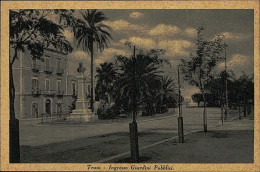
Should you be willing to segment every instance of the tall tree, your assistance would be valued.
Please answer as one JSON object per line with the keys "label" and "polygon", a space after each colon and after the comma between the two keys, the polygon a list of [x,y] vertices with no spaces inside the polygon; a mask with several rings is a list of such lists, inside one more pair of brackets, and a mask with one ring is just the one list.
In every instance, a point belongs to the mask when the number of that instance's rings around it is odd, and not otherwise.
{"label": "tall tree", "polygon": [[157,91],[157,97],[156,95],[157,102],[157,106],[160,110],[161,108],[161,113],[163,110],[167,110],[168,107],[173,106],[174,102],[178,101],[177,100],[178,95],[177,94],[175,91],[175,87],[176,87],[173,79],[167,76],[162,76],[160,82],[160,86],[158,90]]}
{"label": "tall tree", "polygon": [[[225,98],[225,81],[227,77],[228,88],[228,92],[231,93],[234,88],[232,87],[233,83],[233,81],[235,77],[232,71],[230,71],[226,73],[225,71],[221,71],[220,73],[215,76],[212,76],[210,80],[209,80],[205,86],[205,87],[212,95],[212,96],[216,98],[216,101],[219,101],[219,103],[223,108],[225,101],[224,96]],[[235,96],[229,96],[229,101],[233,102],[230,100]]]}
{"label": "tall tree", "polygon": [[[19,121],[15,117],[15,110],[14,106],[15,94],[15,89],[13,77],[13,65],[16,60],[19,60],[19,52],[29,51],[32,59],[36,59],[43,60],[42,58],[45,48],[52,46],[58,50],[67,53],[72,51],[72,48],[70,44],[66,39],[62,32],[65,27],[74,26],[76,19],[72,16],[73,10],[41,10],[23,9],[21,10],[10,10],[10,45],[9,68],[9,82],[10,112],[10,120],[9,124],[10,128],[10,162],[19,162]],[[50,20],[51,16],[56,16],[59,21]]]}
{"label": "tall tree", "polygon": [[125,105],[132,111],[133,115],[133,122],[129,123],[130,137],[131,156],[134,161],[137,162],[139,161],[138,132],[136,120],[137,116],[137,112],[145,102],[144,103],[145,97],[149,96],[152,90],[154,90],[154,84],[160,82],[159,70],[159,65],[164,61],[159,56],[161,51],[153,50],[148,53],[139,52],[136,56],[135,50],[136,50],[134,45],[134,51],[133,56],[129,58],[125,56],[117,56],[117,60],[116,63],[119,69],[119,76],[117,81],[115,84],[116,89],[115,96],[115,100],[123,98]]}
{"label": "tall tree", "polygon": [[[151,50],[150,52],[146,53],[141,53],[143,52],[137,54],[135,60],[132,56],[131,58],[124,56],[117,56],[117,60],[116,63],[119,70],[119,74],[118,79],[115,84],[116,89],[115,94],[115,100],[123,98],[125,103],[127,107],[133,107],[132,95],[135,94],[136,98],[135,102],[138,109],[139,108],[145,104],[145,99],[151,95],[154,91],[159,86],[161,78],[159,68],[160,65],[166,61],[159,57],[160,52],[155,50]],[[135,75],[133,75],[133,68],[135,68]],[[158,86],[155,85],[158,84]]]}
{"label": "tall tree", "polygon": [[203,97],[201,93],[196,93],[191,96],[191,97],[193,101],[198,103],[198,108],[199,106],[201,101],[203,101]]}
{"label": "tall tree", "polygon": [[234,84],[235,86],[233,90],[236,96],[239,108],[240,108],[241,101],[243,103],[244,113],[245,118],[251,110],[251,107],[254,106],[254,86],[253,77],[251,77],[243,73],[239,78],[234,81]]}
{"label": "tall tree", "polygon": [[102,64],[99,65],[101,66],[96,69],[97,75],[96,75],[98,80],[97,81],[96,91],[98,94],[99,98],[106,100],[107,103],[110,104],[112,100],[112,96],[114,83],[116,79],[117,75],[116,70],[113,63],[110,63],[106,62]]}
{"label": "tall tree", "polygon": [[81,13],[83,18],[77,27],[74,27],[74,34],[77,41],[77,47],[82,47],[84,51],[90,52],[91,58],[91,108],[93,113],[94,111],[94,73],[93,75],[94,69],[93,71],[94,65],[94,45],[96,45],[97,49],[101,51],[105,49],[104,48],[108,47],[109,40],[112,39],[112,38],[109,32],[110,28],[102,22],[107,20],[109,19],[105,16],[103,12],[95,9],[96,10],[89,10],[82,12]]}
{"label": "tall tree", "polygon": [[203,27],[199,27],[197,30],[196,51],[194,55],[191,52],[190,56],[190,60],[189,61],[182,59],[182,62],[181,69],[184,75],[184,80],[185,80],[190,84],[198,87],[200,90],[202,94],[204,103],[204,110],[203,114],[204,124],[204,131],[207,132],[207,123],[206,100],[205,96],[206,90],[205,86],[209,81],[211,79],[213,70],[217,63],[219,61],[223,59],[223,54],[222,56],[223,49],[223,45],[221,44],[222,40],[220,36],[215,39],[212,41],[207,41],[203,39],[202,31],[205,29]]}
{"label": "tall tree", "polygon": [[[14,107],[15,89],[13,81],[13,77],[12,68],[14,63],[19,57],[18,55],[20,51],[24,52],[26,49],[30,52],[32,59],[36,59],[43,60],[42,58],[45,48],[52,46],[58,50],[62,52],[71,52],[72,48],[69,42],[68,42],[63,34],[63,29],[68,26],[74,22],[72,15],[73,11],[63,10],[10,10],[10,48],[13,54],[9,59],[10,81],[10,112],[11,118],[14,118]],[[49,19],[50,15],[55,15],[59,18],[59,23]]]}

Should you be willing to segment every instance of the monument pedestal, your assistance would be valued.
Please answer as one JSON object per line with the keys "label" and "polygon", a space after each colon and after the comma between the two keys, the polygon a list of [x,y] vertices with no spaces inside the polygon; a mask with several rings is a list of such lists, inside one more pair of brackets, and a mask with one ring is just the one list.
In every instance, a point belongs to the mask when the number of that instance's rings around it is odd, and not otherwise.
{"label": "monument pedestal", "polygon": [[92,113],[90,108],[89,110],[87,106],[86,93],[86,86],[85,88],[86,79],[84,75],[84,73],[79,73],[81,74],[77,76],[78,83],[77,96],[76,105],[76,109],[72,111],[71,116],[70,114],[70,119],[76,121],[88,122],[92,120],[97,119],[97,116],[93,114]]}
{"label": "monument pedestal", "polygon": [[75,121],[87,122],[92,121],[97,119],[97,116],[93,114],[92,115],[91,109],[77,109],[73,110],[70,116],[70,120]]}

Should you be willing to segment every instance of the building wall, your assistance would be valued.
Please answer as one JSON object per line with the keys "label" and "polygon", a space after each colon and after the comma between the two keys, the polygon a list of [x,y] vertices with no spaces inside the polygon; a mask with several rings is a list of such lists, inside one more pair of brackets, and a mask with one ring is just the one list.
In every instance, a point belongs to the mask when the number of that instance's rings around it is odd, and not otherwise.
{"label": "building wall", "polygon": [[[41,114],[46,114],[46,101],[50,101],[51,116],[52,115],[57,112],[57,105],[61,106],[62,113],[65,113],[69,111],[68,105],[69,107],[73,99],[72,95],[72,91],[70,87],[72,80],[77,86],[77,82],[74,77],[68,77],[67,73],[67,58],[65,54],[58,53],[54,51],[50,50],[45,50],[43,57],[44,61],[38,60],[38,58],[34,64],[31,56],[28,51],[22,52],[19,53],[19,60],[16,60],[13,66],[13,70],[15,89],[16,93],[15,102],[15,107],[16,117],[20,119],[41,117]],[[37,113],[34,113],[33,104],[38,104],[37,109]],[[47,89],[46,80],[49,80],[49,89]],[[39,84],[33,83],[33,79],[37,79]],[[47,59],[49,59],[49,67],[46,68]],[[58,70],[58,60],[60,60],[60,70]],[[58,81],[61,81],[59,88],[60,88],[58,92]],[[56,73],[60,71],[60,74]],[[12,50],[11,53],[12,56]]]}

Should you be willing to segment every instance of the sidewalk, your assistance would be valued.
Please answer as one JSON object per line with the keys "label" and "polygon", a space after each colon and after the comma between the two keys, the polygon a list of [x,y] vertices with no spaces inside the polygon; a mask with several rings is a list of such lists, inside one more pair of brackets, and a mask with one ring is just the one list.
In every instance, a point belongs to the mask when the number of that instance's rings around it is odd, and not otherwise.
{"label": "sidewalk", "polygon": [[[218,125],[215,129],[210,131],[206,134],[202,131],[189,134],[185,136],[185,143],[178,143],[177,136],[176,139],[167,141],[159,145],[154,146],[141,151],[140,150],[141,162],[144,163],[253,163],[254,149],[254,136],[253,125],[254,121],[247,118],[246,119],[229,121],[230,122],[225,122],[224,126]],[[130,155],[125,155],[125,156],[108,161],[110,163],[127,163],[131,162]]]}

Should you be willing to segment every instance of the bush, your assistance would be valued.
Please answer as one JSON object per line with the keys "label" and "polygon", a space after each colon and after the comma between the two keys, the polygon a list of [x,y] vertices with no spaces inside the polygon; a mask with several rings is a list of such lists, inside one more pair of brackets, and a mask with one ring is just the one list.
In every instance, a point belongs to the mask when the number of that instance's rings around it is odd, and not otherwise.
{"label": "bush", "polygon": [[104,105],[100,105],[102,106],[99,106],[97,111],[98,119],[114,119],[119,117],[120,113],[120,108],[118,106],[114,105],[110,107]]}

